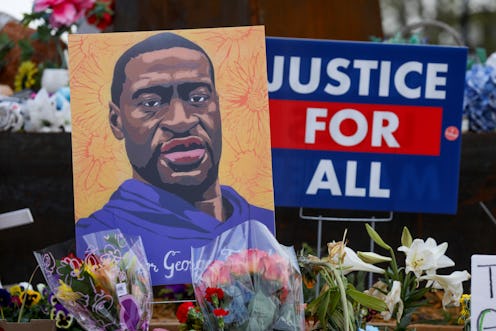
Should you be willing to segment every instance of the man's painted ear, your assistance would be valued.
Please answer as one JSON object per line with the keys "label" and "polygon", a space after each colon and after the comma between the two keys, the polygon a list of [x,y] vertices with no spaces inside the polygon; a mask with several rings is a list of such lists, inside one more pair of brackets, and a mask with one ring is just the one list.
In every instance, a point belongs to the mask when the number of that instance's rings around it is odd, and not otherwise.
{"label": "man's painted ear", "polygon": [[122,129],[122,120],[120,114],[120,108],[112,102],[109,102],[109,121],[111,129],[115,137],[119,140],[123,139],[124,135]]}

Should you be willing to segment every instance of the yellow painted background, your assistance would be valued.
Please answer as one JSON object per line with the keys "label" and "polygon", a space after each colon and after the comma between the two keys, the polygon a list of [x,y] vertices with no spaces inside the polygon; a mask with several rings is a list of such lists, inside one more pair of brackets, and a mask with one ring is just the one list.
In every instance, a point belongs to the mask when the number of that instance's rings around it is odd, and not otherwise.
{"label": "yellow painted background", "polygon": [[[223,145],[219,177],[221,184],[232,186],[252,204],[274,210],[270,146],[270,130],[267,85],[264,27],[260,26],[245,27],[181,30],[171,31],[189,39],[201,46],[210,56],[215,68],[216,87],[219,94],[223,133]],[[69,63],[72,121],[72,151],[73,159],[75,218],[86,217],[103,206],[110,196],[123,181],[131,177],[131,170],[122,141],[115,140],[108,123],[108,103],[110,99],[110,88],[114,65],[119,57],[128,47],[160,31],[147,32],[117,33],[82,35],[69,35]]]}

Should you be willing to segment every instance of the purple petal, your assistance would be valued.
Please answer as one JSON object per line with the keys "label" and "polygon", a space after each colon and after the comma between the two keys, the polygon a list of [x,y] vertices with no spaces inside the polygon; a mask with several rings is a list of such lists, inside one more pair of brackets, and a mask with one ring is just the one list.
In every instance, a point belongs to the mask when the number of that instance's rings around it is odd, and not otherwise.
{"label": "purple petal", "polygon": [[135,301],[133,296],[129,295],[125,295],[120,298],[119,299],[121,307],[120,308],[120,317],[121,325],[123,321],[129,331],[137,331],[137,326],[141,318],[139,308]]}

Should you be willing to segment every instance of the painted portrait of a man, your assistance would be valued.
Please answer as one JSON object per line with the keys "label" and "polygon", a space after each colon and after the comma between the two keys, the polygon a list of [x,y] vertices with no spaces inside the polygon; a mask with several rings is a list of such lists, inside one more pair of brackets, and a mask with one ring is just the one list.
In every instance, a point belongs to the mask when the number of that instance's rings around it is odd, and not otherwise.
{"label": "painted portrait of a man", "polygon": [[[83,238],[86,234],[116,228],[126,233],[140,236],[144,244],[154,285],[186,283],[190,280],[189,260],[191,246],[202,246],[224,231],[247,220],[259,220],[274,232],[274,215],[271,174],[270,140],[263,27],[247,27],[146,33],[123,33],[100,36],[82,35],[71,38],[69,45],[73,123],[73,152],[76,222],[76,237],[79,256],[88,249]],[[106,64],[99,60],[109,54],[113,54]]]}

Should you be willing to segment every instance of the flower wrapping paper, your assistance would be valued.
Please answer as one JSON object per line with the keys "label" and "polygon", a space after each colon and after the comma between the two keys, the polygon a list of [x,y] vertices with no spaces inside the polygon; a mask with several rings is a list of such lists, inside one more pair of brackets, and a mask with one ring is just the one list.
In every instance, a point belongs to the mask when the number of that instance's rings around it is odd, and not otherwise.
{"label": "flower wrapping paper", "polygon": [[192,280],[196,298],[203,314],[206,330],[304,330],[304,307],[301,275],[293,248],[280,245],[267,227],[258,221],[252,220],[243,223],[221,234],[210,244],[197,248],[192,248]]}
{"label": "flower wrapping paper", "polygon": [[145,253],[140,237],[125,236],[118,230],[109,230],[90,234],[84,237],[88,245],[88,249],[83,260],[74,255],[75,249],[75,244],[74,240],[52,246],[34,253],[37,261],[51,290],[59,301],[77,320],[82,327],[91,331],[108,330],[144,331],[148,329],[152,313],[151,304],[153,297],[149,272]]}

